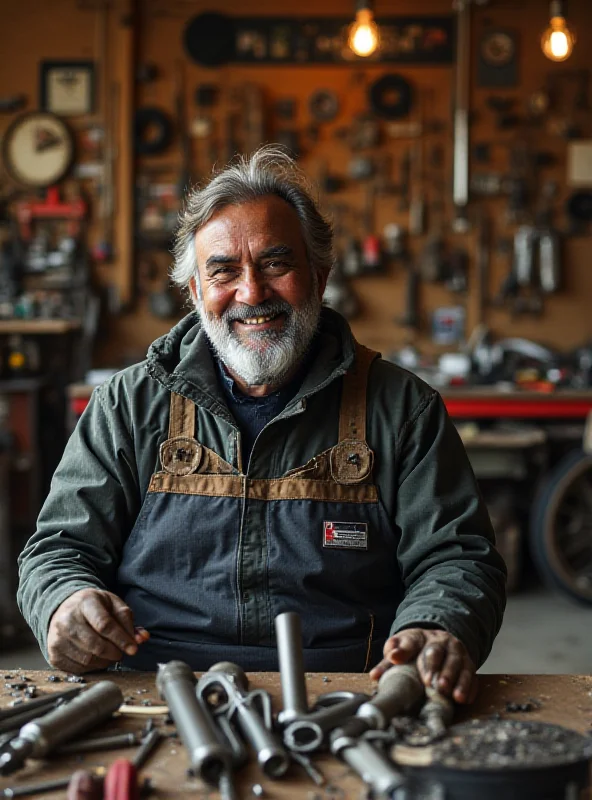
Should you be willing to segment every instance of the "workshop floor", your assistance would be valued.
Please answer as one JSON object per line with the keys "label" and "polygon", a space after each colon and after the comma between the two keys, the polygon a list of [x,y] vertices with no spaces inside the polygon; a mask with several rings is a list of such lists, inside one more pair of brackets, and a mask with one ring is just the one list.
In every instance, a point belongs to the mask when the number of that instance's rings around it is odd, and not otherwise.
{"label": "workshop floor", "polygon": [[[534,584],[510,596],[502,628],[489,658],[483,666],[480,672],[491,673],[538,674],[546,673],[581,674],[592,674],[592,609],[576,605],[538,585]],[[13,669],[19,667],[26,669],[46,668],[46,664],[35,644],[26,647],[2,653],[0,660],[2,668]]]}

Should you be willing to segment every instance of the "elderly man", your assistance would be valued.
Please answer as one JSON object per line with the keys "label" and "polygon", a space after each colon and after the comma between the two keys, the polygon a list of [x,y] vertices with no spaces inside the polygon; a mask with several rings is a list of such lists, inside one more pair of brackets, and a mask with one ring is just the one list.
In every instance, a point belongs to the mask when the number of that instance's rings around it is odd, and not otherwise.
{"label": "elderly man", "polygon": [[293,609],[302,615],[306,669],[325,671],[368,671],[376,678],[390,665],[416,659],[423,678],[464,703],[472,697],[475,669],[486,658],[502,620],[505,568],[495,549],[490,522],[461,443],[438,394],[420,380],[356,343],[345,320],[321,304],[333,258],[332,231],[316,206],[303,175],[283,152],[265,148],[217,174],[206,187],[189,194],[177,237],[173,279],[188,291],[195,310],[149,348],[146,361],[122,371],[96,390],[67,447],[38,520],[38,528],[21,555],[20,605],[51,665],[78,673],[119,662],[131,668],[154,669],[157,663],[178,657],[200,671],[221,660],[233,660],[248,670],[277,670],[273,620],[278,613]]}

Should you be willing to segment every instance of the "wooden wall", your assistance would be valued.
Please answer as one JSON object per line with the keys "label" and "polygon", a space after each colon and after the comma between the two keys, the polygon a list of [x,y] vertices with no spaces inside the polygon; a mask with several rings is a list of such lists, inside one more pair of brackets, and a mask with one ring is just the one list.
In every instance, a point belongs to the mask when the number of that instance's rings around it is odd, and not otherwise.
{"label": "wooden wall", "polygon": [[[304,150],[302,163],[314,178],[324,161],[333,173],[344,174],[350,151],[333,136],[336,128],[347,124],[353,115],[365,109],[367,83],[387,71],[396,71],[411,80],[431,117],[445,122],[444,132],[432,135],[431,141],[445,145],[446,180],[451,183],[452,131],[451,116],[453,71],[451,67],[389,67],[377,65],[302,67],[229,66],[215,70],[198,67],[184,55],[181,39],[184,24],[193,14],[214,8],[225,13],[275,15],[280,5],[272,0],[190,0],[143,0],[137,3],[136,49],[139,63],[152,62],[159,68],[159,78],[153,83],[137,87],[137,105],[157,105],[174,115],[175,77],[179,62],[184,64],[187,117],[195,116],[194,89],[200,82],[219,84],[224,98],[250,81],[262,87],[267,106],[280,97],[296,97],[298,128],[310,123],[306,101],[313,90],[323,86],[337,91],[343,108],[336,122],[322,126],[319,141]],[[89,0],[21,0],[17,3],[3,2],[0,23],[0,96],[24,92],[30,97],[28,108],[35,108],[38,95],[38,61],[43,58],[85,59],[98,57],[100,15]],[[502,146],[524,133],[515,130],[497,131],[493,113],[484,106],[488,94],[517,97],[517,112],[523,113],[527,97],[542,86],[550,72],[592,66],[592,3],[588,0],[570,0],[569,12],[579,37],[574,56],[564,65],[551,64],[542,54],[538,40],[547,20],[548,3],[543,0],[492,0],[489,7],[474,10],[474,43],[489,23],[517,30],[520,38],[519,88],[508,90],[471,89],[474,117],[471,139],[493,143],[493,163],[482,168],[508,170],[508,148]],[[566,240],[564,248],[565,290],[547,299],[543,317],[526,316],[513,320],[504,309],[489,309],[485,318],[496,336],[525,336],[565,349],[576,346],[592,336],[590,301],[592,297],[591,238],[586,236]],[[352,324],[360,340],[387,353],[412,340],[428,351],[434,351],[427,322],[430,311],[440,306],[459,302],[443,285],[422,285],[421,300],[426,324],[418,337],[394,321],[404,313],[405,272],[395,263],[383,275],[355,279],[353,284],[362,302],[362,315]],[[142,293],[134,295],[128,312],[109,318],[100,332],[96,356],[97,364],[119,364],[142,357],[151,340],[168,329],[171,322],[150,315],[146,291],[162,282],[170,261],[166,254],[157,255],[156,275],[141,283]],[[121,24],[127,8],[124,0],[112,0],[109,15],[109,64],[113,80],[124,79],[125,26]],[[349,0],[284,0],[280,12],[295,15],[348,15],[355,4]],[[399,0],[395,3],[377,0],[377,14],[451,13],[451,0]],[[98,283],[116,285],[125,297],[129,264],[121,261],[123,231],[119,226],[115,261],[95,268]],[[536,147],[557,153],[558,163],[544,175],[564,184],[566,142],[545,127],[536,132]],[[468,333],[477,320],[477,296],[474,290],[476,231],[463,236],[449,236],[471,251],[470,291],[466,300]],[[398,210],[398,198],[385,196],[377,201],[376,220],[378,232],[389,221],[407,225],[406,215]],[[168,152],[152,161],[164,167],[161,179],[174,181],[181,160],[178,137]],[[507,269],[507,258],[493,251],[489,291],[494,295]],[[502,220],[503,201],[491,201],[488,208],[495,220],[495,239],[514,233]],[[355,185],[330,200],[363,209],[364,193]],[[397,163],[409,142],[391,140],[385,147]],[[205,161],[198,142],[194,143],[195,167],[203,174]],[[588,138],[592,138],[592,115],[588,112],[580,120]],[[0,132],[9,124],[14,115],[0,113]],[[428,172],[426,187],[433,200],[434,189]],[[558,211],[562,209],[566,191],[562,190],[557,202]],[[565,219],[559,212],[556,223],[563,227]],[[121,114],[133,111],[127,103]],[[72,120],[77,127],[86,120]],[[448,201],[447,217],[453,212]]]}

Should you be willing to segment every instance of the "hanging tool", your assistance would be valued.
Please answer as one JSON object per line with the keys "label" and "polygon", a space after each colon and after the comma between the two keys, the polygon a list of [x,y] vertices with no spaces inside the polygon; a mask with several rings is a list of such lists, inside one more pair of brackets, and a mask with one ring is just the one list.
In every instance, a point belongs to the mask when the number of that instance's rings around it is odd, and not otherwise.
{"label": "hanging tool", "polygon": [[374,212],[376,189],[374,182],[368,184],[366,191],[366,199],[364,213],[364,225],[366,233],[362,245],[362,265],[364,273],[374,273],[380,271],[382,264],[382,257],[380,239],[374,232]]}
{"label": "hanging tool", "polygon": [[407,148],[401,158],[400,167],[400,196],[399,209],[402,213],[408,211],[410,207],[410,197],[411,175],[412,161],[413,161],[411,149]]}
{"label": "hanging tool", "polygon": [[538,232],[538,245],[539,279],[541,288],[544,293],[549,294],[557,292],[561,286],[561,244],[558,230],[549,228]]}
{"label": "hanging tool", "polygon": [[537,230],[531,225],[522,225],[516,232],[514,238],[514,270],[517,282],[519,286],[532,286],[534,282],[535,256],[535,244],[537,240]]}
{"label": "hanging tool", "polygon": [[482,208],[479,214],[477,250],[477,283],[478,305],[478,324],[484,324],[485,312],[489,302],[489,290],[488,286],[489,282],[490,264],[491,232],[491,224],[486,212]]}
{"label": "hanging tool", "polygon": [[469,163],[470,147],[469,124],[469,102],[470,92],[471,0],[456,0],[455,5],[457,16],[457,55],[455,71],[454,148],[453,185],[453,201],[455,209],[455,218],[452,229],[460,233],[466,232],[469,227],[467,212],[469,197]]}
{"label": "hanging tool", "polygon": [[79,734],[110,718],[123,702],[123,696],[118,686],[110,681],[101,681],[78,695],[64,706],[56,708],[44,716],[23,726],[16,737],[10,743],[0,755],[0,774],[9,774],[23,766],[28,757],[38,758],[43,757]]}
{"label": "hanging tool", "polygon": [[260,768],[270,778],[279,778],[285,773],[289,765],[288,755],[273,733],[271,699],[268,693],[263,690],[248,691],[248,679],[241,667],[230,662],[221,662],[211,667],[198,681],[196,692],[213,711],[215,717],[224,714],[230,723],[235,723],[244,739],[249,743],[257,755],[257,760]]}
{"label": "hanging tool", "polygon": [[156,682],[160,697],[166,701],[180,737],[187,751],[191,767],[199,777],[211,785],[218,786],[225,777],[230,778],[233,756],[230,748],[222,742],[214,721],[204,701],[195,694],[196,678],[188,665],[180,661],[172,661],[158,666]]}
{"label": "hanging tool", "polygon": [[396,321],[401,325],[413,329],[418,330],[420,326],[419,301],[419,296],[420,276],[412,257],[409,253],[405,258],[405,265],[407,272],[407,280],[405,306],[405,312],[403,317]]}
{"label": "hanging tool", "polygon": [[191,139],[185,111],[185,70],[184,63],[179,59],[176,64],[176,81],[175,92],[176,120],[181,148],[181,166],[177,183],[177,195],[179,199],[183,198],[185,194],[191,187],[192,178],[191,171]]}
{"label": "hanging tool", "polygon": [[392,73],[387,73],[371,84],[368,91],[368,98],[371,109],[377,117],[389,120],[396,120],[409,115],[413,105],[413,90],[409,81],[400,75]]}

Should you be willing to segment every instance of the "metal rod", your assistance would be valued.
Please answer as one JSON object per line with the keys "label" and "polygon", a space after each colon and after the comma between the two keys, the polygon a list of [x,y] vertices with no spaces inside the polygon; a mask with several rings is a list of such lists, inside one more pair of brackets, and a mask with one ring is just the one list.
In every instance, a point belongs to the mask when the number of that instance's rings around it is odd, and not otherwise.
{"label": "metal rod", "polygon": [[275,617],[275,626],[283,704],[283,708],[278,716],[278,720],[282,725],[308,713],[308,704],[303,661],[301,619],[297,612],[286,612]]}
{"label": "metal rod", "polygon": [[89,739],[78,742],[73,742],[62,746],[54,752],[58,755],[66,755],[98,751],[113,749],[124,747],[133,746],[138,743],[139,738],[137,733],[123,733],[110,736]]}

